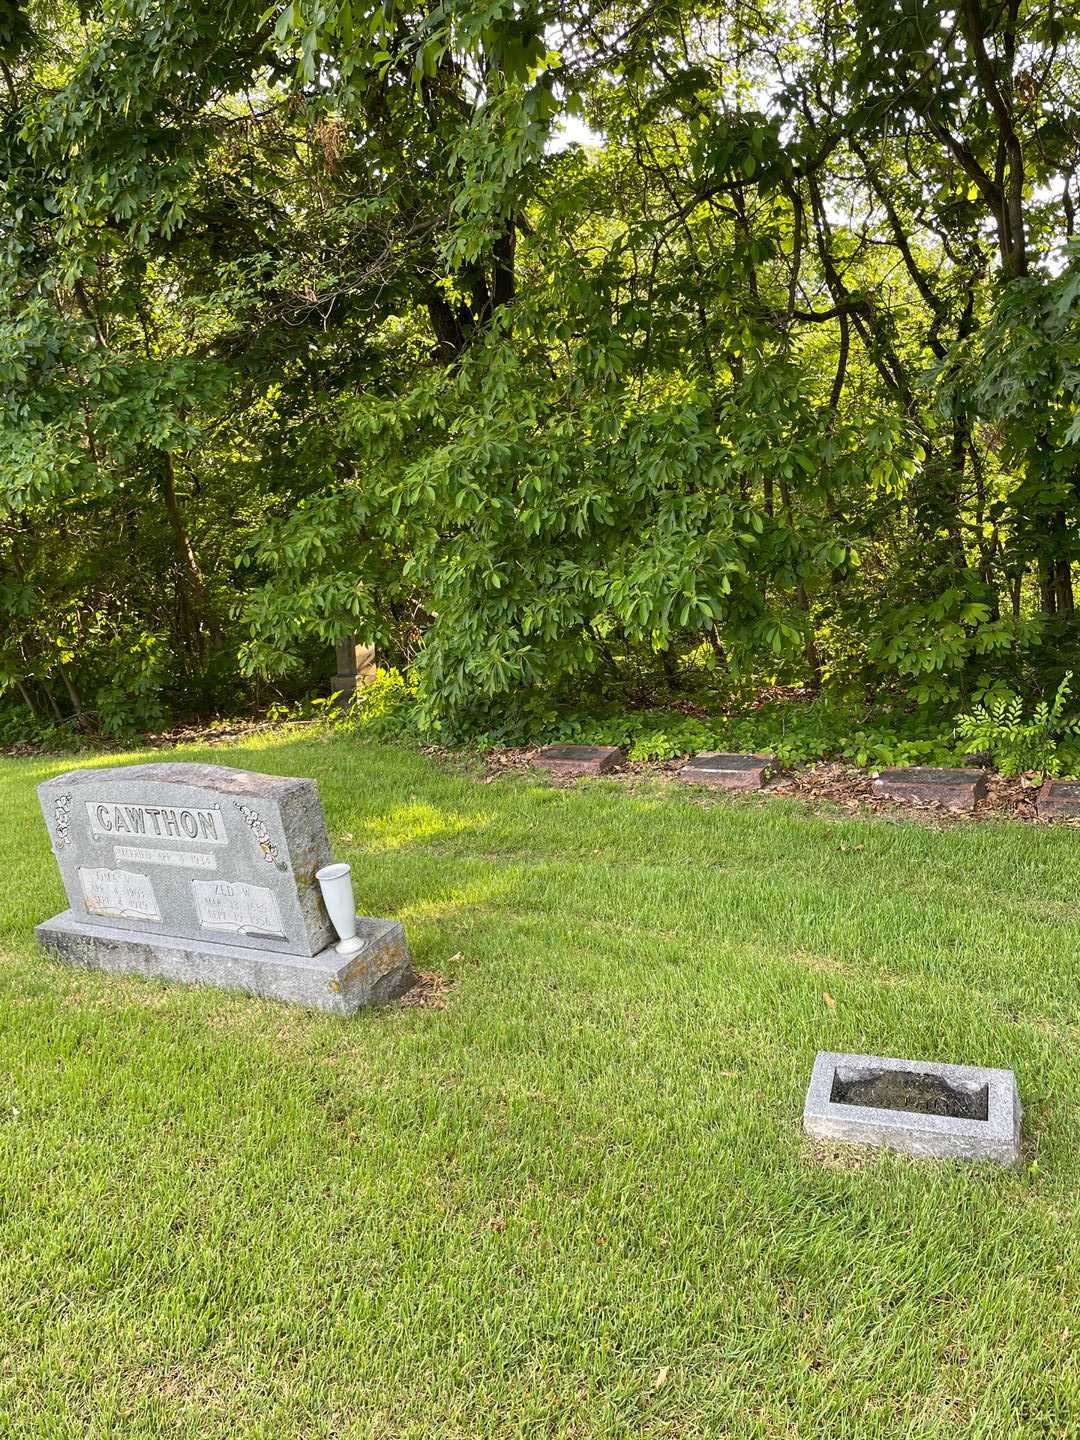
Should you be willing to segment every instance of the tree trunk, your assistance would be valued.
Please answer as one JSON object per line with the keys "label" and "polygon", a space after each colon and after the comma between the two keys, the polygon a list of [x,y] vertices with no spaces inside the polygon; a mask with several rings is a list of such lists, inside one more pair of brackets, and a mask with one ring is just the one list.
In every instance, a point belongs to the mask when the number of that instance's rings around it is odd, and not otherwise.
{"label": "tree trunk", "polygon": [[1040,596],[1040,606],[1044,614],[1053,615],[1056,611],[1056,590],[1054,580],[1053,564],[1047,557],[1041,556],[1038,563]]}
{"label": "tree trunk", "polygon": [[505,229],[495,242],[493,248],[492,305],[496,310],[507,303],[514,297],[516,286],[515,263],[516,239],[516,227],[514,216],[509,216]]}
{"label": "tree trunk", "polygon": [[19,692],[21,697],[32,716],[37,717],[37,710],[27,689],[20,679],[15,679],[15,685]]}
{"label": "tree trunk", "polygon": [[203,654],[205,633],[214,634],[214,628],[209,616],[204,582],[177,495],[175,471],[171,455],[167,452],[161,452],[161,487],[165,508],[174,538],[181,580],[180,587],[181,611],[191,617],[190,638],[197,653]]}
{"label": "tree trunk", "polygon": [[80,696],[63,666],[58,666],[59,673],[73,707],[76,720],[82,720],[82,705]]}
{"label": "tree trunk", "polygon": [[805,617],[805,627],[804,654],[805,662],[815,689],[820,689],[822,682],[822,666],[814,629],[809,597],[804,584],[800,581],[797,587],[797,602]]}
{"label": "tree trunk", "polygon": [[48,684],[43,679],[40,683],[52,710],[58,723],[63,724],[64,717]]}
{"label": "tree trunk", "polygon": [[439,291],[430,291],[426,301],[429,318],[437,341],[440,360],[445,364],[451,364],[463,354],[468,344],[469,332],[460,314],[456,313]]}

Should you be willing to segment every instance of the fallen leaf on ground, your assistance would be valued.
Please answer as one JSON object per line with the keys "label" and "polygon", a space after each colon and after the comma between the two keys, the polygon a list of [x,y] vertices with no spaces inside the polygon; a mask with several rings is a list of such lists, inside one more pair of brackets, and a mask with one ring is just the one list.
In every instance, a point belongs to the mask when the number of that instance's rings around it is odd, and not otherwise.
{"label": "fallen leaf on ground", "polygon": [[829,1008],[834,1009],[836,1008],[836,1001],[829,992],[823,992],[822,997],[823,1001]]}

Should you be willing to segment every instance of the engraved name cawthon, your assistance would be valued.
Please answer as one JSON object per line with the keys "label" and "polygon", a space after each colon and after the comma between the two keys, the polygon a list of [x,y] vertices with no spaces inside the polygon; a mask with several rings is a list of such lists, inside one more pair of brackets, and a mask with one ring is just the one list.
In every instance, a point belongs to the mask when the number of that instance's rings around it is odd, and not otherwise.
{"label": "engraved name cawthon", "polygon": [[228,838],[220,812],[215,809],[90,801],[85,802],[92,832],[98,835],[141,836],[193,841],[218,845],[228,845]]}

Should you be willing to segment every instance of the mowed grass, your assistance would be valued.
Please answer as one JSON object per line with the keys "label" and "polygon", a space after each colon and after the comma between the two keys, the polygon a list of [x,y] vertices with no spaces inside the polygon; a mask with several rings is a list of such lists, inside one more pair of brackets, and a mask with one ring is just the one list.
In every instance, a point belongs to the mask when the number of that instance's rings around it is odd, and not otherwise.
{"label": "mowed grass", "polygon": [[[236,995],[70,971],[36,953],[31,925],[64,906],[33,788],[65,761],[0,761],[0,1277],[0,1434],[21,1437],[198,1437],[202,1440],[454,1440],[458,1437],[1042,1437],[1080,1434],[1080,833],[1002,823],[948,828],[812,812],[784,800],[714,800],[653,782],[552,788],[540,779],[482,783],[405,750],[271,735],[239,747],[176,755],[318,779],[336,855],[352,860],[360,909],[404,920],[418,967],[454,980],[446,1009],[391,1009],[342,1021]],[[800,1135],[801,1100],[820,1047],[1014,1067],[1026,1108],[1024,1164],[1010,1172],[811,1145]]]}

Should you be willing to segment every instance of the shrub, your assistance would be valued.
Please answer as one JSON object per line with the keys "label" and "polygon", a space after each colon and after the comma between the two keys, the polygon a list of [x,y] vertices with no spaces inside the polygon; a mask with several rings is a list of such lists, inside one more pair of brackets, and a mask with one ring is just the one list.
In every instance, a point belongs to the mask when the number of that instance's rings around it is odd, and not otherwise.
{"label": "shrub", "polygon": [[973,751],[988,750],[1001,774],[1013,776],[1030,771],[1052,776],[1060,774],[1064,764],[1074,761],[1075,747],[1068,744],[1068,739],[1080,732],[1080,717],[1065,717],[1064,712],[1070,692],[1071,671],[1066,671],[1052,702],[1039,701],[1030,717],[1025,717],[1021,697],[1011,692],[990,698],[958,717],[954,733]]}
{"label": "shrub", "polygon": [[395,669],[378,669],[374,680],[355,693],[344,706],[328,712],[330,721],[335,727],[355,730],[375,739],[397,739],[417,731],[417,686]]}

